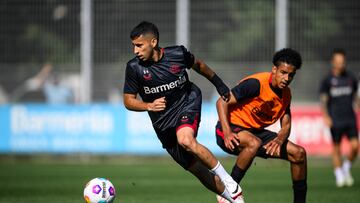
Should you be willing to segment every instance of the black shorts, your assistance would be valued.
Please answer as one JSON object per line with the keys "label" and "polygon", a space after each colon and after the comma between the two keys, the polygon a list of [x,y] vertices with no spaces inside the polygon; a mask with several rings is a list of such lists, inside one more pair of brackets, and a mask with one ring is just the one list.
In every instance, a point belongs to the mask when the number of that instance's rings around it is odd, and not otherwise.
{"label": "black shorts", "polygon": [[356,123],[354,122],[355,123],[351,123],[334,126],[330,128],[333,143],[340,143],[342,136],[344,135],[348,137],[348,139],[358,139],[358,131]]}
{"label": "black shorts", "polygon": [[[230,124],[230,126],[233,132],[237,133],[241,131],[246,130],[253,134],[257,137],[262,141],[262,143],[258,151],[257,152],[256,156],[264,158],[269,158],[272,156],[267,154],[266,155],[266,150],[262,147],[272,140],[277,136],[277,133],[267,130],[264,129],[260,130],[246,129],[236,125]],[[220,122],[218,122],[216,126],[216,135],[217,145],[224,151],[230,154],[238,156],[237,155],[241,152],[237,149],[233,151],[232,151],[227,148],[226,147],[224,141],[224,134],[223,134]],[[287,139],[281,146],[280,153],[280,158],[284,159],[288,159],[287,151],[286,148],[288,141]]]}
{"label": "black shorts", "polygon": [[185,169],[187,170],[196,160],[194,155],[188,152],[182,147],[178,144],[176,134],[178,130],[184,127],[189,127],[193,129],[195,133],[195,138],[197,135],[198,129],[200,121],[200,112],[187,112],[182,114],[179,118],[175,127],[160,131],[156,131],[157,135],[162,143],[164,147],[174,160]]}

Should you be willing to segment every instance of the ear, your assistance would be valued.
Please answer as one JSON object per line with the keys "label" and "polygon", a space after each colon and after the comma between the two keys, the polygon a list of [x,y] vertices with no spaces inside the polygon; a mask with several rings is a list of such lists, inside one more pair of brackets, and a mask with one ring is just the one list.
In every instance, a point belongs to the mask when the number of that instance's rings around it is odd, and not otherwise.
{"label": "ear", "polygon": [[158,43],[158,40],[156,38],[152,38],[151,40],[151,44],[152,48],[153,48],[157,47]]}
{"label": "ear", "polygon": [[277,73],[276,72],[278,68],[274,65],[273,67],[272,65],[272,73],[273,75]]}

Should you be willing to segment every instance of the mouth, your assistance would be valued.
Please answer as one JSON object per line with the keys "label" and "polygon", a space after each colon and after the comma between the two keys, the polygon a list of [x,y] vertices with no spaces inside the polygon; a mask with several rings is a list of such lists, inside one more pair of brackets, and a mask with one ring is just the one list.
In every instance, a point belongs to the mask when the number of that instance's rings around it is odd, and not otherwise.
{"label": "mouth", "polygon": [[281,87],[285,87],[288,86],[288,83],[284,82],[281,82],[280,85]]}

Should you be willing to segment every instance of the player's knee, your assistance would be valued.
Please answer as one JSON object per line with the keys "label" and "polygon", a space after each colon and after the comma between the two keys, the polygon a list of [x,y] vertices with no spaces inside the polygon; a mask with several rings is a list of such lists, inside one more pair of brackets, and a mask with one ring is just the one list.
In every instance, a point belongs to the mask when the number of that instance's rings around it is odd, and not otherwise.
{"label": "player's knee", "polygon": [[253,153],[256,153],[261,145],[261,140],[257,137],[254,136],[250,138],[248,144],[248,150]]}
{"label": "player's knee", "polygon": [[358,143],[354,143],[353,145],[352,143],[352,150],[351,151],[354,157],[355,156],[356,157],[358,153],[359,148],[359,144]]}
{"label": "player's knee", "polygon": [[302,163],[306,161],[306,150],[302,147],[298,146],[294,154],[294,157],[295,163]]}
{"label": "player's knee", "polygon": [[191,136],[186,136],[187,135],[183,136],[179,136],[178,138],[178,141],[179,145],[183,147],[185,150],[189,151],[193,151],[196,146],[196,142],[195,138]]}

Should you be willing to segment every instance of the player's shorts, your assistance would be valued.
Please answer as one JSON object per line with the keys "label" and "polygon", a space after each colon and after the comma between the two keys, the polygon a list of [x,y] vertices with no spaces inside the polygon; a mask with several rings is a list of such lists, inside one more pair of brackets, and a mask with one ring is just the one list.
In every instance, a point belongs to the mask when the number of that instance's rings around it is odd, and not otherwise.
{"label": "player's shorts", "polygon": [[333,142],[334,143],[340,143],[342,136],[347,136],[348,139],[358,139],[358,131],[356,123],[355,122],[353,123],[349,123],[341,125],[331,127],[330,129]]}
{"label": "player's shorts", "polygon": [[[277,137],[277,133],[268,130],[262,129],[263,130],[246,129],[236,125],[230,124],[231,130],[235,133],[237,133],[241,131],[246,130],[253,134],[257,137],[263,142],[257,152],[256,156],[264,158],[271,158],[271,155],[266,154],[266,150],[262,147],[265,145],[276,137]],[[216,135],[217,145],[224,151],[228,153],[236,156],[240,153],[239,149],[235,149],[234,151],[229,150],[225,145],[224,140],[224,135],[222,131],[221,123],[219,121],[216,126]],[[286,148],[288,141],[287,139],[281,146],[280,149],[280,158],[283,159],[288,159],[288,156]]]}
{"label": "player's shorts", "polygon": [[163,146],[177,163],[183,167],[183,168],[188,169],[195,161],[194,155],[188,152],[179,145],[177,141],[177,137],[176,133],[181,129],[185,127],[191,127],[194,131],[194,136],[197,137],[198,128],[200,123],[201,113],[201,108],[202,98],[200,89],[196,85],[192,84],[187,93],[185,100],[180,101],[181,105],[171,110],[172,113],[162,120],[162,125],[159,125],[159,123],[153,124],[155,130],[158,138],[161,142]]}
{"label": "player's shorts", "polygon": [[182,147],[178,144],[176,135],[177,131],[184,127],[189,127],[193,129],[195,133],[194,135],[196,138],[198,130],[198,129],[200,122],[200,112],[184,112],[186,113],[182,113],[177,122],[177,124],[175,127],[169,128],[165,130],[160,131],[156,131],[159,138],[163,144],[163,146],[175,161],[185,169],[187,170],[196,160],[194,155],[188,152]]}

